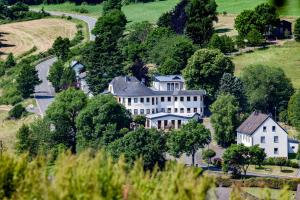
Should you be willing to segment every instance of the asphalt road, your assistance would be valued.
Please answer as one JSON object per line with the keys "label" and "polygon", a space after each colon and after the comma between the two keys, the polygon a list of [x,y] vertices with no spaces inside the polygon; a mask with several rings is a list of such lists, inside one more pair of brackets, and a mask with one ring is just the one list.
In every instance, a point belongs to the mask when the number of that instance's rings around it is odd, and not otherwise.
{"label": "asphalt road", "polygon": [[[42,83],[35,88],[35,94],[34,94],[36,101],[38,109],[38,114],[42,116],[43,117],[49,105],[53,102],[55,94],[54,89],[51,84],[47,79],[48,73],[50,68],[56,60],[56,58],[50,58],[40,63],[35,67],[38,71],[38,75]],[[57,12],[48,12],[52,15],[61,16],[61,15],[70,16],[77,19],[84,21],[88,24],[88,27],[90,35],[90,40],[94,41],[95,37],[91,32],[92,31],[95,25],[97,20],[94,18],[82,15],[65,13]]]}

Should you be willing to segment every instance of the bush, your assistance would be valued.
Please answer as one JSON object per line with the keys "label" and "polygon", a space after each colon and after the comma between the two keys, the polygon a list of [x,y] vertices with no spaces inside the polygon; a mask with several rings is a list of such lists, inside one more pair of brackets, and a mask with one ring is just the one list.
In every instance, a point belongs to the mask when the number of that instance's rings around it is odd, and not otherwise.
{"label": "bush", "polygon": [[258,30],[254,29],[253,29],[247,34],[246,39],[248,40],[247,45],[248,46],[260,46],[264,44],[265,40],[263,36]]}
{"label": "bush", "polygon": [[221,168],[222,166],[222,159],[220,158],[214,158],[212,164],[216,167]]}
{"label": "bush", "polygon": [[68,15],[67,20],[72,20],[72,18],[73,17],[69,16]]}
{"label": "bush", "polygon": [[20,104],[15,105],[11,110],[10,110],[8,114],[10,119],[18,119],[22,117],[24,113],[25,114],[26,113],[26,109]]}
{"label": "bush", "polygon": [[1,104],[14,105],[22,101],[22,98],[20,93],[16,88],[15,86],[11,86],[11,87],[5,89],[2,96],[1,95],[0,102]]}
{"label": "bush", "polygon": [[265,159],[263,163],[263,165],[273,165],[282,166],[286,166],[294,168],[299,168],[299,167],[298,163],[292,161],[287,159],[288,158],[282,157],[268,157],[270,158]]}
{"label": "bush", "polygon": [[74,38],[70,41],[70,45],[73,46],[74,46],[80,43],[84,38],[82,30],[78,30]]}
{"label": "bush", "polygon": [[78,8],[75,8],[74,11],[80,13],[88,13],[90,12],[86,9],[82,7]]}
{"label": "bush", "polygon": [[300,42],[300,19],[299,17],[296,21],[295,25],[294,26],[294,32],[295,40],[298,42]]}
{"label": "bush", "polygon": [[215,156],[216,154],[216,152],[211,149],[206,149],[208,150],[203,150],[202,155],[203,159],[206,160],[207,163],[211,163],[211,158]]}
{"label": "bush", "polygon": [[225,35],[219,36],[218,34],[214,34],[210,40],[209,43],[209,47],[211,48],[215,48],[220,50],[221,52],[226,53],[230,53],[234,51],[235,50],[234,47],[235,45],[233,41],[229,36]]}

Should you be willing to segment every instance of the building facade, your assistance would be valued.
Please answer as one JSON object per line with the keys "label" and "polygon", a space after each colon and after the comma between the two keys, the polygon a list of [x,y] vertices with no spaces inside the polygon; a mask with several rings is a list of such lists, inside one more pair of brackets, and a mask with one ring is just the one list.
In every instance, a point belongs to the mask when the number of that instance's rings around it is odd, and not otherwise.
{"label": "building facade", "polygon": [[253,112],[237,129],[237,144],[243,144],[246,146],[260,145],[258,146],[263,149],[268,157],[288,157],[288,153],[295,153],[290,150],[298,150],[298,142],[293,140],[293,145],[291,142],[292,140],[288,138],[288,134],[277,122],[273,120],[271,116],[257,112]]}
{"label": "building facade", "polygon": [[[185,90],[184,79],[178,75],[171,75],[169,76],[155,76],[151,87],[147,87],[145,84],[134,77],[120,76],[113,79],[110,83],[108,88],[108,92],[115,96],[119,103],[123,104],[133,115],[145,115],[149,126],[146,123],[146,127],[156,127],[151,125],[156,123],[154,120],[161,118],[171,117],[171,118],[176,116],[176,120],[182,120],[182,122],[186,122],[188,118],[195,118],[190,116],[196,115],[198,119],[204,116],[204,102],[205,90]],[[164,129],[165,126],[157,126],[157,128]],[[168,123],[172,123],[174,119],[170,119]],[[153,115],[158,113],[160,115]]]}

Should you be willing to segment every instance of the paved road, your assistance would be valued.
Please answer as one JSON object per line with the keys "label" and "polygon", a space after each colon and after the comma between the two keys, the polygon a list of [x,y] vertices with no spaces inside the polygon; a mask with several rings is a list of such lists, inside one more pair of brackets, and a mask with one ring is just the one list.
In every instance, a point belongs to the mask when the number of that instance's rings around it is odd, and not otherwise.
{"label": "paved road", "polygon": [[[40,85],[36,86],[35,90],[35,94],[34,94],[38,108],[38,113],[43,117],[47,108],[51,104],[54,99],[55,94],[54,89],[51,84],[47,79],[48,74],[49,70],[52,65],[56,60],[56,58],[50,58],[38,64],[36,67],[37,68],[39,77],[42,82]],[[90,40],[94,40],[96,36],[92,35],[91,31],[94,27],[97,20],[94,18],[82,15],[57,12],[48,12],[52,15],[60,16],[61,15],[70,16],[72,17],[86,22],[88,25],[90,36]]]}

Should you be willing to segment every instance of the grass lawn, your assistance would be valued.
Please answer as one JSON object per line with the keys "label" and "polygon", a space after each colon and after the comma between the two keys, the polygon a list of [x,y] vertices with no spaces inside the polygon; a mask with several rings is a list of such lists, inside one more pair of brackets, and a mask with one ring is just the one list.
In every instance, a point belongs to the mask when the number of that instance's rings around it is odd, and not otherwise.
{"label": "grass lawn", "polygon": [[248,172],[252,172],[255,173],[271,175],[286,176],[295,177],[297,175],[298,169],[293,168],[284,166],[282,167],[282,171],[280,171],[280,167],[278,166],[274,166],[268,165],[264,166],[263,165],[261,169],[256,169],[254,165],[250,165],[248,169]]}
{"label": "grass lawn", "polygon": [[[38,116],[34,114],[28,114],[28,116],[18,120],[8,120],[7,118],[8,114],[8,110],[11,108],[8,106],[4,105],[0,106],[0,138],[3,142],[4,147],[8,152],[13,153],[14,151],[16,139],[16,134],[18,130],[22,125],[23,124],[28,124],[34,121]],[[31,99],[24,102],[24,105],[35,104],[34,100]]]}
{"label": "grass lawn", "polygon": [[240,75],[243,68],[250,65],[255,64],[262,64],[267,65],[273,67],[279,67],[283,69],[286,74],[291,80],[295,88],[298,89],[300,88],[300,53],[299,55],[300,49],[300,43],[292,42],[287,42],[281,46],[273,46],[267,49],[253,51],[255,52],[247,53],[233,57],[232,59],[236,66],[236,70],[235,71],[236,75]]}
{"label": "grass lawn", "polygon": [[34,47],[38,47],[36,52],[42,52],[48,50],[52,45],[55,39],[59,36],[73,38],[77,32],[76,23],[69,21],[65,19],[55,18],[47,18],[43,19],[22,22],[12,23],[0,25],[0,30],[3,34],[1,39],[5,45],[1,48],[1,59],[5,58],[7,53],[12,52],[16,57],[28,51]]}
{"label": "grass lawn", "polygon": [[[264,199],[262,198],[266,197],[266,193],[269,193],[271,197],[271,199],[279,199],[281,191],[282,190],[272,189],[261,188],[247,187],[243,187],[242,190],[260,199]],[[292,200],[296,199],[296,192],[294,191],[290,191],[290,199]]]}

